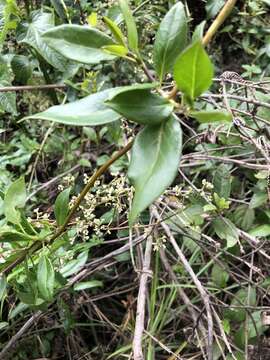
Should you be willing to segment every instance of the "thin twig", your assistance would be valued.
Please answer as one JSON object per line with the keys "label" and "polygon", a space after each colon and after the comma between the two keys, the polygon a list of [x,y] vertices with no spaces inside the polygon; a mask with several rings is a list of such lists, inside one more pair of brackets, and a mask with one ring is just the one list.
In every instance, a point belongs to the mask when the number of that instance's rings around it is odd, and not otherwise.
{"label": "thin twig", "polygon": [[12,86],[0,87],[0,92],[11,92],[16,91],[14,92],[21,91],[34,91],[56,89],[63,89],[67,88],[67,85],[63,84],[45,84],[41,85],[28,85],[16,86]]}
{"label": "thin twig", "polygon": [[147,240],[146,245],[144,260],[142,272],[140,278],[140,283],[137,301],[137,306],[136,321],[134,333],[133,346],[133,354],[134,360],[144,360],[142,345],[143,334],[144,330],[145,314],[146,290],[147,292],[147,281],[150,274],[150,267],[152,248],[152,236],[149,236]]}

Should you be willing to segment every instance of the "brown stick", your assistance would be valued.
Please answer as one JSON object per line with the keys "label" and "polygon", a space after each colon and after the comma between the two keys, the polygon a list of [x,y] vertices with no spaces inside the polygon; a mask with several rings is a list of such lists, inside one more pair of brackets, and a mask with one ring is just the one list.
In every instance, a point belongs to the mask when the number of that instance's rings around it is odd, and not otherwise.
{"label": "brown stick", "polygon": [[33,91],[37,90],[37,91],[41,90],[58,89],[64,89],[68,86],[64,84],[44,84],[42,85],[30,85],[16,86],[12,86],[0,87],[0,92],[20,91]]}
{"label": "brown stick", "polygon": [[147,281],[149,276],[150,268],[151,257],[152,247],[152,238],[150,235],[147,240],[145,252],[144,262],[141,276],[139,289],[137,301],[137,306],[136,321],[134,334],[133,345],[133,354],[134,360],[144,360],[143,352],[142,347],[142,341],[144,329],[145,315],[145,307],[147,287]]}

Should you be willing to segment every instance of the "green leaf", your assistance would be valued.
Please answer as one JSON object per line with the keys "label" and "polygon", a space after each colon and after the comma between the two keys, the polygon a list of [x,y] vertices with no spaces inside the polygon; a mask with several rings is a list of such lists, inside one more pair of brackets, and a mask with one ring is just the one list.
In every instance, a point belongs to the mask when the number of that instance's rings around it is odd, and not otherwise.
{"label": "green leaf", "polygon": [[112,88],[114,89],[109,89],[90,95],[84,98],[68,104],[54,106],[43,112],[28,116],[23,119],[39,119],[51,121],[60,123],[68,125],[81,126],[95,126],[104,124],[112,122],[117,120],[121,118],[119,114],[112,110],[106,105],[104,103],[111,95],[117,92],[121,88]]}
{"label": "green leaf", "polygon": [[131,160],[128,172],[129,179],[135,188],[135,194],[129,218],[130,224],[132,225],[140,213],[151,204],[154,200],[160,196],[163,192],[172,182],[176,175],[180,159],[181,146],[182,142],[182,134],[180,125],[172,115],[169,119],[156,126],[147,126],[137,135],[132,149]]}
{"label": "green leaf", "polygon": [[60,274],[61,273],[63,277],[67,277],[77,272],[86,262],[88,258],[88,250],[87,250],[80,253],[77,258],[70,261],[60,270]]}
{"label": "green leaf", "polygon": [[187,21],[183,4],[180,1],[171,8],[162,21],[159,27],[154,45],[153,59],[154,61],[155,69],[161,81],[166,73],[172,70],[174,64],[177,57],[182,51],[185,47],[187,42]]}
{"label": "green leaf", "polygon": [[125,40],[125,38],[121,30],[114,21],[109,18],[105,16],[104,15],[103,20],[113,35],[117,43],[125,47],[126,47]]}
{"label": "green leaf", "polygon": [[217,285],[220,288],[225,288],[228,280],[229,280],[229,274],[222,268],[219,265],[215,264],[214,263],[211,274],[212,280],[216,286]]}
{"label": "green leaf", "polygon": [[270,225],[266,224],[258,226],[251,230],[249,232],[250,235],[260,237],[266,237],[270,235]]}
{"label": "green leaf", "polygon": [[125,46],[119,45],[107,45],[102,47],[102,50],[116,56],[123,57],[127,55],[128,51],[128,50]]}
{"label": "green leaf", "polygon": [[254,193],[250,201],[249,205],[250,209],[254,209],[266,203],[268,199],[268,196],[266,192],[256,192],[258,193]]}
{"label": "green leaf", "polygon": [[196,27],[192,35],[192,42],[197,42],[198,40],[202,40],[204,31],[204,28],[206,24],[206,21],[205,20],[203,21],[198,25]]}
{"label": "green leaf", "polygon": [[7,285],[7,281],[5,276],[3,275],[1,275],[0,280],[0,302],[2,301],[6,294]]}
{"label": "green leaf", "polygon": [[69,212],[69,202],[70,188],[63,190],[57,197],[54,206],[54,212],[56,219],[57,225],[59,226],[63,225],[67,216]]}
{"label": "green leaf", "polygon": [[36,50],[41,57],[54,67],[63,72],[67,70],[70,65],[65,57],[64,57],[57,52],[50,48],[46,43],[42,37],[42,34],[46,31],[54,27],[54,19],[53,14],[43,12],[42,10],[32,11],[28,22],[23,22],[18,26],[17,31],[17,39],[19,43],[23,43],[27,44]]}
{"label": "green leaf", "polygon": [[0,322],[0,330],[1,330],[9,326],[9,323],[7,322]]}
{"label": "green leaf", "polygon": [[146,89],[144,84],[140,87],[139,85],[136,87],[128,89],[117,94],[112,97],[106,104],[114,110],[129,120],[142,124],[149,125],[155,125],[159,123],[163,120],[169,117],[173,110],[173,105],[169,101],[158,95],[151,92],[151,89]]}
{"label": "green leaf", "polygon": [[74,289],[75,291],[79,291],[87,289],[99,287],[103,287],[103,282],[98,280],[91,280],[93,281],[81,282],[74,285]]}
{"label": "green leaf", "polygon": [[191,111],[189,114],[189,115],[197,120],[201,123],[209,123],[216,122],[227,123],[232,121],[232,114],[228,113],[230,112],[215,110],[211,110],[213,111]]}
{"label": "green leaf", "polygon": [[225,0],[207,0],[206,9],[207,14],[208,18],[212,18],[216,16],[225,3]]}
{"label": "green leaf", "polygon": [[0,242],[10,242],[15,241],[13,242],[26,241],[30,241],[37,240],[38,238],[38,236],[34,236],[24,233],[19,232],[8,226],[2,226],[0,230]]}
{"label": "green leaf", "polygon": [[20,214],[17,208],[22,208],[25,206],[26,198],[26,191],[25,182],[23,177],[21,177],[10,185],[5,195],[4,202],[4,213],[8,222],[15,224],[19,224],[21,219],[21,218]]}
{"label": "green leaf", "polygon": [[8,34],[9,30],[14,29],[16,26],[16,22],[12,20],[12,16],[17,16],[19,11],[17,7],[16,0],[0,0],[0,50],[2,50],[2,46]]}
{"label": "green leaf", "polygon": [[121,9],[127,28],[128,38],[128,42],[130,49],[136,53],[138,53],[138,34],[136,24],[133,16],[129,7],[128,2],[127,0],[119,0],[119,5]]}
{"label": "green leaf", "polygon": [[60,25],[47,31],[42,35],[42,39],[53,49],[68,59],[82,63],[89,64],[96,64],[108,60],[112,60],[116,57],[102,50],[102,47],[108,45],[114,45],[112,39],[102,32],[92,27],[88,27],[76,25]]}
{"label": "green leaf", "polygon": [[40,295],[43,299],[47,301],[51,301],[53,299],[55,274],[52,263],[51,263],[50,259],[47,258],[47,256],[42,256],[39,261],[38,265],[37,276],[37,282],[38,288]]}
{"label": "green leaf", "polygon": [[174,68],[174,79],[176,82],[178,89],[183,92],[189,102],[191,103],[200,95],[209,88],[212,82],[213,74],[213,66],[206,52],[203,47],[202,43],[199,41],[192,44],[182,52],[176,61]]}
{"label": "green leaf", "polygon": [[226,240],[226,247],[230,248],[237,244],[237,243],[239,239],[237,229],[233,223],[229,220],[229,219],[221,217],[223,218],[216,218],[213,222],[213,227],[216,234],[220,239],[225,240]]}
{"label": "green leaf", "polygon": [[12,59],[11,64],[12,70],[15,76],[15,80],[22,84],[26,84],[29,78],[31,77],[32,73],[32,67],[30,62],[29,61],[27,56],[21,55],[14,55]]}
{"label": "green leaf", "polygon": [[[0,92],[0,113],[5,112],[11,113],[13,115],[17,115],[16,99],[16,95],[15,92]],[[10,68],[5,60],[5,59],[0,57],[0,87],[10,86],[12,85],[11,83],[13,79],[13,75],[11,72]]]}
{"label": "green leaf", "polygon": [[234,213],[233,215],[234,223],[241,229],[247,231],[251,228],[255,219],[255,210],[248,207],[250,206],[243,204],[236,208]]}
{"label": "green leaf", "polygon": [[219,196],[219,197],[223,197],[224,199],[228,199],[230,195],[231,189],[231,175],[228,166],[224,164],[220,164],[214,174],[213,180],[214,190]]}

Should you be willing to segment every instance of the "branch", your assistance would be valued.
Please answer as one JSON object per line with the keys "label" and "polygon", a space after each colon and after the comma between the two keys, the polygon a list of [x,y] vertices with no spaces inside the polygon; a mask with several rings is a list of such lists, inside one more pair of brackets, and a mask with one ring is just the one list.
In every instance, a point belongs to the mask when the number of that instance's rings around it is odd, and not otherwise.
{"label": "branch", "polygon": [[[133,141],[130,141],[125,147],[120,150],[114,155],[103,165],[93,174],[86,185],[83,189],[69,213],[63,225],[59,227],[55,233],[47,242],[47,244],[51,244],[59,237],[65,232],[72,217],[79,207],[81,203],[98,178],[105,173],[112,164],[121,157],[129,151],[132,147]],[[43,247],[43,241],[35,241],[29,248],[25,249],[21,255],[12,263],[2,270],[2,274],[8,275],[14,268],[25,260],[27,256],[31,255]]]}
{"label": "branch", "polygon": [[147,287],[147,281],[150,274],[151,250],[152,252],[152,237],[149,235],[146,245],[144,261],[141,277],[137,301],[137,306],[136,321],[134,334],[133,345],[133,354],[134,360],[144,360],[143,352],[142,347],[142,341],[144,329],[145,315],[145,307]]}
{"label": "branch", "polygon": [[16,86],[12,86],[0,87],[0,92],[21,91],[27,91],[42,90],[59,89],[63,89],[67,88],[67,85],[63,84],[44,84],[42,85],[30,85]]}

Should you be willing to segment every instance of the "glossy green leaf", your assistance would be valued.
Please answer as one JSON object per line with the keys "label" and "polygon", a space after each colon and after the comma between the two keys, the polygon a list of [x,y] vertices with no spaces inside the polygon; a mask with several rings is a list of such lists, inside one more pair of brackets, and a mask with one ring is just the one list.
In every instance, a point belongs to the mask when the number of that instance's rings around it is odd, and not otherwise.
{"label": "glossy green leaf", "polygon": [[21,218],[20,213],[17,208],[22,208],[25,206],[26,198],[26,191],[25,182],[23,176],[12,183],[9,187],[5,195],[4,202],[4,213],[8,222],[15,224],[19,224]]}
{"label": "glossy green leaf", "polygon": [[147,208],[154,200],[160,196],[163,192],[172,182],[176,175],[180,159],[181,146],[182,142],[182,135],[180,125],[172,115],[169,119],[156,126],[147,126],[138,134],[132,147],[131,160],[128,172],[129,179],[135,188],[135,193],[129,218],[130,224],[133,224],[140,212]]}
{"label": "glossy green leaf", "polygon": [[106,25],[109,29],[114,37],[115,41],[119,44],[125,47],[126,47],[125,40],[125,38],[121,30],[114,21],[109,18],[105,16],[104,15],[103,19]]}
{"label": "glossy green leaf", "polygon": [[102,50],[102,47],[108,45],[114,45],[112,39],[102,32],[92,27],[88,27],[76,25],[60,25],[49,30],[42,35],[42,39],[46,42],[48,46],[61,54],[68,59],[82,63],[89,64],[96,64],[102,61],[115,59],[114,56]]}
{"label": "glossy green leaf", "polygon": [[86,262],[88,258],[88,250],[81,252],[77,257],[77,258],[70,261],[60,270],[60,274],[61,273],[63,277],[67,277],[77,272]]}
{"label": "glossy green leaf", "polygon": [[159,123],[163,120],[169,117],[173,110],[173,105],[169,101],[158,95],[151,92],[151,89],[147,89],[143,86],[139,86],[131,88],[126,91],[121,92],[112,97],[112,98],[105,103],[115,111],[122,115],[129,120],[142,124],[149,125],[154,125]]}
{"label": "glossy green leaf", "polygon": [[221,218],[219,217],[214,220],[212,224],[215,232],[217,236],[221,239],[226,241],[226,245],[228,248],[232,247],[238,243],[239,238],[237,229],[233,223],[228,219],[223,217]]}
{"label": "glossy green leaf", "polygon": [[223,197],[224,199],[228,199],[230,195],[231,189],[231,174],[229,169],[227,165],[225,164],[220,164],[214,173],[213,179],[214,191],[220,196],[218,197]]}
{"label": "glossy green leaf", "polygon": [[104,103],[112,94],[116,93],[118,88],[114,88],[95,93],[84,98],[68,104],[54,106],[43,112],[28,116],[23,119],[39,119],[51,121],[61,123],[68,125],[79,126],[95,126],[104,124],[112,122],[118,120],[121,116],[106,105]]}
{"label": "glossy green leaf", "polygon": [[50,260],[47,256],[42,256],[39,261],[37,273],[37,282],[38,288],[40,295],[44,300],[48,301],[52,300],[54,291],[54,289],[55,273],[53,267],[53,266]]}
{"label": "glossy green leaf", "polygon": [[164,77],[164,75],[172,69],[176,59],[178,56],[186,46],[187,38],[187,21],[183,4],[181,2],[177,2],[169,11],[164,18],[161,23],[157,32],[155,41],[154,46],[153,58],[156,71],[161,81]]}
{"label": "glossy green leaf", "polygon": [[270,235],[270,225],[266,224],[262,225],[261,225],[254,228],[249,231],[249,234],[256,237],[266,237]]}
{"label": "glossy green leaf", "polygon": [[69,202],[70,188],[63,190],[57,197],[54,206],[54,212],[56,219],[57,225],[59,226],[63,225],[68,214],[69,210]]}
{"label": "glossy green leaf", "polygon": [[42,34],[46,31],[54,28],[54,16],[50,13],[46,13],[41,10],[37,10],[32,12],[29,18],[29,22],[24,22],[20,23],[17,29],[17,39],[19,43],[23,43],[27,44],[36,50],[40,56],[46,60],[50,64],[54,67],[63,72],[67,70],[70,65],[65,57],[64,57],[54,50],[48,46],[42,37]]}
{"label": "glossy green leaf", "polygon": [[232,121],[232,114],[229,113],[229,112],[217,110],[214,110],[210,111],[191,111],[189,114],[189,115],[197,120],[201,123],[209,123],[216,122],[227,123]]}
{"label": "glossy green leaf", "polygon": [[206,10],[208,18],[212,18],[216,16],[221,9],[225,3],[226,0],[207,0],[206,6]]}
{"label": "glossy green leaf", "polygon": [[7,322],[0,322],[0,330],[1,330],[9,326],[9,323]]}
{"label": "glossy green leaf", "polygon": [[127,55],[128,51],[128,50],[125,46],[119,45],[107,45],[102,47],[102,50],[116,56],[123,57]]}
{"label": "glossy green leaf", "polygon": [[130,9],[128,4],[128,0],[119,0],[119,4],[126,24],[128,36],[128,42],[130,49],[136,53],[138,53],[138,34],[136,25],[135,20]]}
{"label": "glossy green leaf", "polygon": [[206,25],[206,21],[202,21],[199,25],[197,25],[192,35],[192,42],[196,42],[200,40],[202,40],[205,26]]}
{"label": "glossy green leaf", "polygon": [[75,291],[79,291],[92,288],[101,287],[103,286],[103,282],[98,280],[91,280],[93,281],[81,282],[74,285],[74,289]]}
{"label": "glossy green leaf", "polygon": [[213,66],[206,52],[203,47],[202,43],[199,41],[192,44],[182,52],[176,61],[174,67],[174,79],[176,83],[179,90],[182,91],[188,101],[192,103],[196,98],[209,88],[212,82],[213,74]]}

